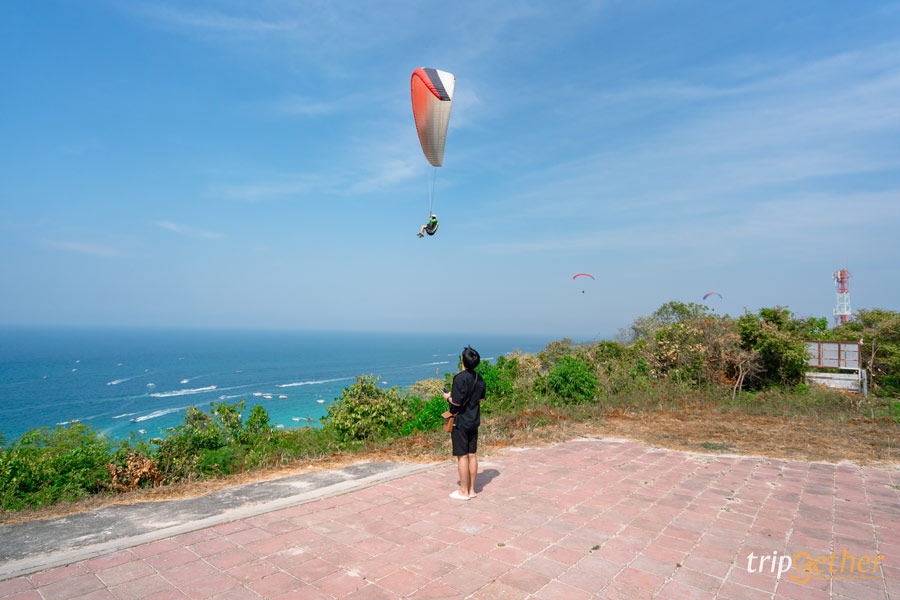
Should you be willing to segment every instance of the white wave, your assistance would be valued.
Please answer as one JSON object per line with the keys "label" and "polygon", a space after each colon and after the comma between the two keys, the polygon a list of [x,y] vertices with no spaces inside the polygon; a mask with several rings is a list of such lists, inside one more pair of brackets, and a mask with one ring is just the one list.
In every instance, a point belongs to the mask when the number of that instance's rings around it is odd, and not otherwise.
{"label": "white wave", "polygon": [[131,419],[132,422],[141,422],[152,419],[157,418],[161,416],[186,409],[188,407],[180,407],[176,408],[172,408],[154,411],[154,412]]}
{"label": "white wave", "polygon": [[279,388],[294,387],[308,385],[313,385],[333,382],[354,379],[351,377],[341,377],[343,378],[338,378],[322,380],[314,380],[299,382],[284,384],[279,384],[275,386]]}
{"label": "white wave", "polygon": [[132,412],[130,413],[126,413],[112,417],[113,419],[117,419],[130,416],[137,414],[139,414],[136,412]]}
{"label": "white wave", "polygon": [[180,396],[197,394],[212,391],[218,388],[214,385],[201,388],[187,389],[165,392],[161,392],[150,394],[150,396],[159,398]]}
{"label": "white wave", "polygon": [[127,377],[114,380],[106,383],[110,386],[119,384],[130,380],[147,376],[147,372],[143,374],[141,374]]}
{"label": "white wave", "polygon": [[429,366],[443,364],[449,364],[450,361],[438,361],[434,362],[427,363],[423,366]]}
{"label": "white wave", "polygon": [[190,382],[190,379],[183,379],[179,382],[182,384],[186,384]]}

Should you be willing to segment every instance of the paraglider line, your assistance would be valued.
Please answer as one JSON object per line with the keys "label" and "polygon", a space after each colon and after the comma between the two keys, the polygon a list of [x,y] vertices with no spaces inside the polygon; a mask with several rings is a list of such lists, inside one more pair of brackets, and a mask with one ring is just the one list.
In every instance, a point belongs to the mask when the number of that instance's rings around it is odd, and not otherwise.
{"label": "paraglider line", "polygon": [[430,220],[431,216],[433,213],[433,206],[434,194],[437,171],[437,167],[432,167],[431,172],[426,174],[427,180],[427,187],[429,204],[428,205],[428,213],[426,221]]}

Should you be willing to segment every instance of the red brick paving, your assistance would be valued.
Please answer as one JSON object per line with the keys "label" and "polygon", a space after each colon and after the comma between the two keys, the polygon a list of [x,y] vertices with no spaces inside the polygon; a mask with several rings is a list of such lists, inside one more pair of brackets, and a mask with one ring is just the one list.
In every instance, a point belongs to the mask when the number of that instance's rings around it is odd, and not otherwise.
{"label": "red brick paving", "polygon": [[[277,598],[285,600],[493,598],[547,600],[593,598],[724,599],[887,598],[900,593],[900,472],[875,468],[746,457],[701,455],[650,448],[635,442],[579,440],[549,448],[518,451],[482,462],[477,499],[457,503],[447,497],[456,485],[455,467],[440,468],[350,493],[204,529],[0,583],[0,600],[167,600],[171,599],[230,600]],[[840,554],[845,547],[851,555],[885,556],[873,578],[819,577],[801,585],[798,568],[778,578],[767,566],[763,573],[748,571],[748,555]]]}

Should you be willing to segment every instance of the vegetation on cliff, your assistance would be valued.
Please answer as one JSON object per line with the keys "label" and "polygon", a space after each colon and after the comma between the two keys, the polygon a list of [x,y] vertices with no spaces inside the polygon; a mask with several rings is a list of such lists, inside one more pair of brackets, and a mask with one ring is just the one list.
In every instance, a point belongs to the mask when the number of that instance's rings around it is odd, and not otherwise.
{"label": "vegetation on cliff", "polygon": [[[861,310],[848,324],[829,330],[825,319],[799,318],[783,307],[768,308],[736,318],[714,315],[703,305],[669,302],[620,333],[618,340],[578,344],[569,339],[553,342],[535,355],[516,352],[478,366],[488,388],[482,413],[491,439],[556,422],[601,419],[611,411],[645,412],[682,409],[696,403],[744,416],[786,417],[805,415],[848,421],[862,418],[883,427],[897,428],[900,417],[900,313],[881,309]],[[263,407],[246,408],[243,400],[234,404],[214,403],[209,412],[190,408],[181,424],[148,441],[136,437],[116,442],[81,423],[33,430],[6,444],[0,435],[0,510],[8,512],[82,498],[180,482],[202,480],[344,452],[353,452],[385,441],[397,444],[439,430],[446,404],[439,392],[453,377],[448,373],[445,378],[419,382],[408,390],[378,388],[374,375],[359,376],[329,407],[321,427],[276,430]],[[805,386],[806,339],[862,341],[864,366],[869,374],[870,398]]]}

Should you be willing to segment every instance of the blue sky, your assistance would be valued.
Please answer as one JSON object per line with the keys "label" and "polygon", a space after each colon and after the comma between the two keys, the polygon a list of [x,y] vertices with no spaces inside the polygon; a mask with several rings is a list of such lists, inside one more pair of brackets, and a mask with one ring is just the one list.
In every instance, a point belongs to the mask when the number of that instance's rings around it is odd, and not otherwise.
{"label": "blue sky", "polygon": [[[699,301],[705,291],[721,292],[716,310],[733,314],[784,304],[800,315],[830,316],[835,301],[831,272],[848,264],[853,308],[900,307],[900,2],[603,2],[169,2],[93,1],[0,3],[0,206],[0,323],[29,324],[274,327],[361,330],[482,331],[606,337],[669,300]],[[455,73],[457,86],[444,163],[437,176],[435,208],[442,226],[434,239],[414,237],[427,215],[427,163],[418,145],[409,102],[409,73],[423,65]],[[577,272],[593,273],[594,282],[571,281]]]}

